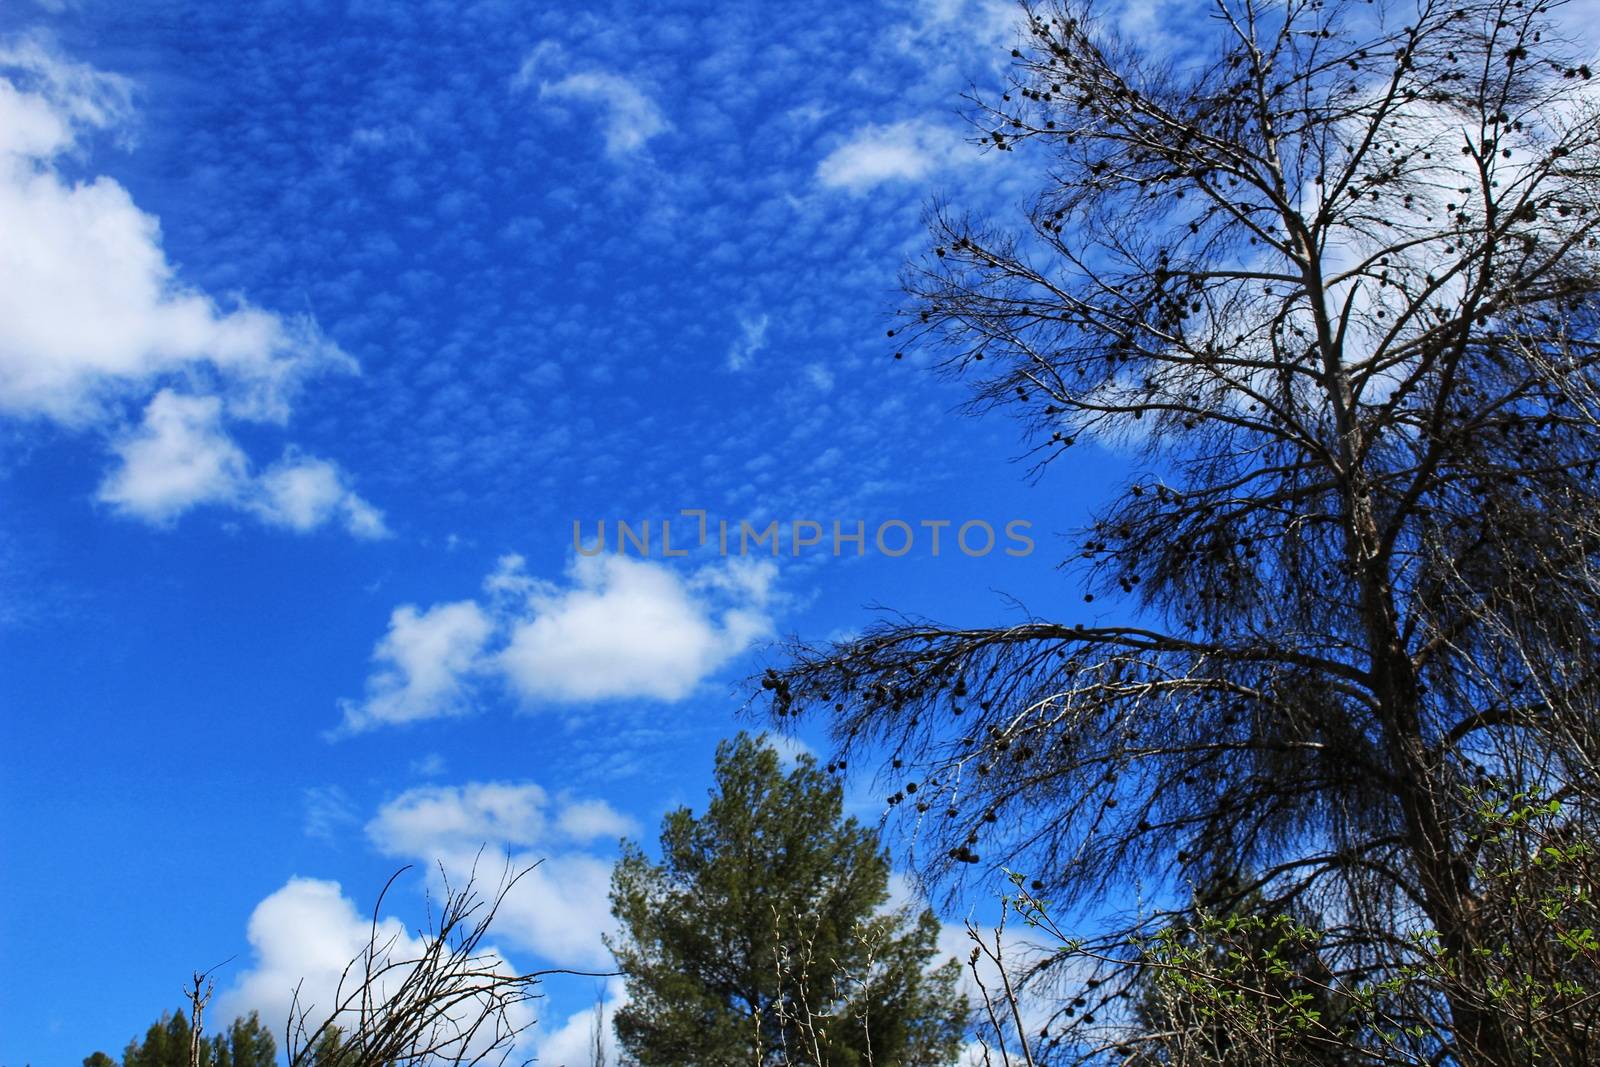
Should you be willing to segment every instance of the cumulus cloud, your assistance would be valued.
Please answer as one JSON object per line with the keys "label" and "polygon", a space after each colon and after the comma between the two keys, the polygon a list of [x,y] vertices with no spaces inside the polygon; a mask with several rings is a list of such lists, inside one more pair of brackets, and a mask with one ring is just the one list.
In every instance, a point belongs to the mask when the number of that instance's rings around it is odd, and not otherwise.
{"label": "cumulus cloud", "polygon": [[515,623],[499,662],[515,689],[527,699],[572,702],[643,696],[668,701],[682,700],[707,676],[771,631],[765,608],[772,566],[734,560],[686,579],[665,565],[618,556],[580,558],[571,569],[566,586],[540,584],[528,595],[528,616]]}
{"label": "cumulus cloud", "polygon": [[612,1026],[617,1010],[629,1003],[622,981],[613,977],[597,990],[596,1005],[570,1014],[557,1025],[544,1025],[536,1036],[534,1049],[537,1062],[555,1067],[596,1067],[593,1044],[597,1023],[604,1046],[604,1062],[615,1064],[618,1060]]}
{"label": "cumulus cloud", "polygon": [[557,75],[567,64],[564,52],[557,43],[546,41],[541,43],[528,53],[511,83],[514,90],[525,89],[537,83],[540,100],[573,101],[599,109],[606,154],[614,158],[624,157],[642,148],[649,139],[670,129],[671,125],[655,101],[632,80],[615,72],[599,69],[587,69]]}
{"label": "cumulus cloud", "polygon": [[355,537],[374,539],[389,536],[382,513],[352,490],[343,471],[331,461],[302,455],[292,449],[282,460],[267,469],[257,481],[251,509],[269,523],[303,532],[336,521]]}
{"label": "cumulus cloud", "polygon": [[456,714],[467,710],[465,702],[467,677],[479,668],[481,654],[493,628],[490,619],[474,601],[440,604],[421,612],[413,605],[402,605],[392,613],[388,632],[376,647],[373,657],[379,669],[369,678],[365,700],[342,702],[347,730],[357,730],[376,723],[401,723]]}
{"label": "cumulus cloud", "polygon": [[78,425],[104,412],[104,403],[178,370],[205,373],[225,389],[230,406],[244,417],[284,419],[296,387],[310,374],[351,366],[350,359],[320,335],[311,321],[286,319],[246,305],[224,309],[207,295],[182,285],[160,247],[160,222],[139,209],[122,186],[105,175],[81,182],[66,181],[53,166],[60,157],[81,153],[88,133],[122,128],[131,118],[129,83],[52,54],[35,41],[0,46],[0,226],[8,236],[0,246],[0,271],[8,281],[0,291],[0,410]]}
{"label": "cumulus cloud", "polygon": [[[508,894],[495,918],[500,936],[528,948],[544,958],[563,965],[602,969],[614,962],[602,938],[616,928],[608,897],[613,861],[585,853],[573,852],[537,858],[531,853],[513,855],[512,862],[520,866],[539,861]],[[460,857],[454,865],[458,870],[465,857]]]}
{"label": "cumulus cloud", "polygon": [[[295,1005],[308,1012],[308,1028],[319,1026],[352,991],[348,982],[341,991],[339,987],[346,966],[377,944],[376,959],[396,964],[376,990],[379,1002],[395,994],[410,969],[406,964],[417,959],[426,947],[421,938],[412,936],[399,918],[363,916],[336,882],[294,877],[255,907],[246,932],[253,956],[253,962],[219,998],[217,1009],[223,1019],[256,1010],[275,1033],[281,1033]],[[469,996],[450,1013],[453,1020],[467,1028],[482,1005]],[[503,974],[517,973],[496,948],[484,948],[485,966]],[[507,1020],[516,1027],[532,1024],[532,1007],[524,1004],[512,1006]]]}
{"label": "cumulus cloud", "polygon": [[843,188],[853,193],[863,192],[883,182],[898,180],[919,180],[933,172],[961,160],[964,155],[977,156],[954,131],[923,120],[909,120],[887,125],[872,124],[855,131],[847,141],[833,150],[819,163],[816,173],[819,182],[826,187]]}
{"label": "cumulus cloud", "polygon": [[368,838],[385,854],[426,858],[472,849],[487,843],[507,849],[554,843],[587,843],[598,838],[616,838],[636,830],[636,823],[601,799],[578,800],[564,794],[553,798],[540,786],[531,782],[474,782],[458,786],[424,786],[410,789],[384,804],[367,826]]}
{"label": "cumulus cloud", "polygon": [[368,836],[380,850],[392,855],[425,856],[490,843],[507,846],[530,845],[542,839],[546,834],[548,797],[541,787],[532,783],[485,782],[458,786],[429,786],[410,789],[385,804],[367,827]]}
{"label": "cumulus cloud", "polygon": [[125,435],[112,447],[120,462],[100,486],[98,497],[119,512],[159,523],[169,522],[177,515],[201,504],[234,502],[249,481],[249,461],[243,452],[221,428],[221,400],[211,396],[186,396],[163,390],[147,406],[141,426]]}
{"label": "cumulus cloud", "polygon": [[345,731],[451,715],[466,711],[476,687],[487,682],[501,683],[529,704],[586,702],[635,698],[675,701],[688,697],[705,679],[772,631],[770,586],[776,569],[769,561],[729,559],[684,574],[663,562],[608,555],[576,558],[560,583],[527,576],[522,558],[508,555],[487,579],[483,601],[461,601],[422,609],[404,604],[391,615],[389,631],[373,653],[378,666],[361,701],[343,701]]}
{"label": "cumulus cloud", "polygon": [[138,426],[121,431],[110,444],[117,461],[100,486],[96,497],[117,513],[158,525],[168,525],[185,512],[202,505],[223,505],[244,509],[268,524],[305,532],[336,521],[354,536],[370,539],[389,535],[381,513],[352,490],[344,473],[330,461],[300,455],[293,450],[257,477],[249,459],[223,427],[223,401],[215,396],[196,396],[161,390],[151,399]]}
{"label": "cumulus cloud", "polygon": [[600,838],[615,838],[637,830],[633,820],[601,800],[554,796],[532,782],[477,782],[456,786],[427,786],[410,789],[384,804],[366,827],[369,840],[384,854],[417,860],[431,869],[441,865],[453,880],[466,877],[478,863],[480,850],[486,846],[509,854],[513,869],[528,869],[504,900],[496,919],[497,935],[561,964],[602,965],[608,960],[601,938],[613,925],[608,896],[612,862],[577,848]]}
{"label": "cumulus cloud", "polygon": [[[86,157],[92,136],[124,134],[132,118],[130,82],[58,56],[33,39],[0,44],[0,249],[0,416],[49,421],[72,429],[108,431],[119,463],[101,488],[99,497],[119,514],[163,525],[200,504],[243,508],[276,525],[303,531],[336,519],[357,536],[381,536],[381,515],[350,491],[332,463],[307,458],[252,482],[246,455],[225,429],[225,419],[283,423],[306,379],[318,374],[353,371],[356,365],[307,318],[285,318],[235,299],[227,306],[182,282],[161,248],[159,221],[136,206],[125,188],[107,176],[70,181],[57,170],[59,161]],[[119,428],[122,407],[131,400],[144,406],[142,425]]]}

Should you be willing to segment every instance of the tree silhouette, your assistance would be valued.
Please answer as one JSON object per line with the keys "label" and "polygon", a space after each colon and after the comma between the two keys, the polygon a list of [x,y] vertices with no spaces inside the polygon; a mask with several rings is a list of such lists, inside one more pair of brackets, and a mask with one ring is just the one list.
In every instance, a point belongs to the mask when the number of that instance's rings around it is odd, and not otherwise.
{"label": "tree silhouette", "polygon": [[[895,617],[840,645],[803,646],[764,679],[775,715],[828,713],[842,754],[886,750],[914,778],[889,798],[941,847],[929,866],[946,873],[983,860],[1029,866],[1041,887],[1082,905],[1121,887],[1232,884],[1281,910],[1303,908],[1328,917],[1333,980],[1355,983],[1398,972],[1426,953],[1444,964],[1411,1008],[1417,1054],[1468,1064],[1507,1064],[1525,1037],[1498,1009],[1474,800],[1487,786],[1555,798],[1570,822],[1592,820],[1600,741],[1596,712],[1600,529],[1596,315],[1600,159],[1595,86],[1543,0],[1360,3],[1220,1],[1211,8],[1203,55],[1162,59],[1120,39],[1079,5],[1027,6],[1009,90],[971,103],[990,147],[1036,163],[1044,180],[1020,233],[939,207],[930,216],[934,248],[905,271],[911,303],[891,336],[972,385],[972,410],[1013,412],[1027,426],[1039,474],[1075,446],[1132,452],[1145,466],[1081,533],[1085,599],[1121,594],[1129,623],[1028,618],[1012,626],[957,628]],[[1099,980],[1096,996],[1109,999],[1134,981],[1137,936],[1182,917],[1183,903],[1112,921],[1101,948],[1128,966]]]}

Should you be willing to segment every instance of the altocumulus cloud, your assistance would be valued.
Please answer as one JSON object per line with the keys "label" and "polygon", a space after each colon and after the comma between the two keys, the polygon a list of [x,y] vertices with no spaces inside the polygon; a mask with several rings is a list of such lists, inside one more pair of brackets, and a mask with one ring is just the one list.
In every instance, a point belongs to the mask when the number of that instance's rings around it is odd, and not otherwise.
{"label": "altocumulus cloud", "polygon": [[[346,476],[331,462],[290,451],[260,475],[226,429],[227,420],[284,424],[303,382],[318,374],[355,371],[355,364],[306,317],[285,318],[238,301],[229,308],[180,282],[160,246],[160,223],[135,205],[126,190],[109,176],[70,182],[56,168],[61,159],[85,157],[92,137],[124,134],[132,119],[130,83],[57,55],[33,38],[0,42],[0,314],[0,415],[108,434],[116,463],[99,490],[100,499],[122,515],[162,525],[198,505],[221,505],[252,514],[269,524],[301,531],[336,522],[358,537],[384,536],[382,515],[350,489]],[[122,422],[129,401],[144,408],[136,427]]]}
{"label": "altocumulus cloud", "polygon": [[375,664],[363,700],[342,702],[345,733],[380,725],[443,717],[468,711],[476,687],[487,680],[502,683],[528,704],[588,702],[635,698],[675,701],[688,697],[708,676],[771,632],[771,585],[777,569],[770,562],[730,559],[683,573],[661,562],[606,555],[575,559],[561,583],[527,576],[521,556],[505,556],[486,581],[482,598],[430,606],[402,605],[392,613],[388,631],[373,651]]}

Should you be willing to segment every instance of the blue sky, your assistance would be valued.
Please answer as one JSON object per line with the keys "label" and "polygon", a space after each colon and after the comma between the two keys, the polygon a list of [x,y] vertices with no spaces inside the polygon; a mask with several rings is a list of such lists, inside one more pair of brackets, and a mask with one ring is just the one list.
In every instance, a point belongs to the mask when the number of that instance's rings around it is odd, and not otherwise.
{"label": "blue sky", "polygon": [[[977,0],[867,4],[589,4],[15,0],[0,12],[0,796],[0,1064],[74,1064],[97,1047],[113,1053],[178,998],[188,972],[220,962],[218,1012],[280,1011],[295,977],[316,984],[400,863],[464,865],[480,843],[546,863],[509,908],[497,945],[517,966],[603,966],[604,883],[620,834],[652,840],[664,810],[703,799],[715,742],[741,727],[742,682],[785,634],[823,640],[864,625],[876,604],[947,619],[998,620],[1018,610],[1088,620],[1057,540],[1118,477],[1120,462],[1090,447],[1030,488],[1015,426],[954,415],[962,395],[886,339],[899,265],[922,247],[921,214],[934,196],[974,211],[1012,212],[1037,175],[1025,154],[995,156],[966,143],[959,93],[998,84],[1012,41],[1010,6]],[[535,1038],[545,1062],[577,1062],[592,987],[551,987]],[[624,519],[657,527],[651,558],[576,555],[571,531]],[[783,554],[725,558],[715,549],[715,520],[783,525]],[[1000,540],[986,556],[932,550],[927,520],[989,521]],[[676,516],[675,544],[694,539],[689,507],[709,513],[712,544],[669,559],[660,555],[659,522]],[[403,878],[385,913],[417,925],[427,879]],[[897,518],[917,535],[904,558],[876,551],[872,531]],[[832,556],[833,522],[867,526],[866,554]],[[1151,30],[1180,5],[1126,7],[1129,28]],[[866,780],[850,781],[854,810],[876,820],[883,800]],[[1005,555],[1010,520],[1031,522],[1032,555]],[[824,545],[791,552],[794,520],[819,522]]]}

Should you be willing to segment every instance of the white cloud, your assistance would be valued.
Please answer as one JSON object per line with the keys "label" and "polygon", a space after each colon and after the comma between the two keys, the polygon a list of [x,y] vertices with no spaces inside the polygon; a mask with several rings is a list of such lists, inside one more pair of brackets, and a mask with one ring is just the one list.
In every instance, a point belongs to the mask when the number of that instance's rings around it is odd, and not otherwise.
{"label": "white cloud", "polygon": [[894,36],[896,47],[926,62],[955,67],[950,72],[970,79],[970,68],[963,74],[957,74],[963,60],[1001,69],[1006,64],[1010,43],[1017,38],[1020,18],[1017,5],[1009,0],[918,0],[912,6],[912,18]]}
{"label": "white cloud", "polygon": [[[309,1009],[309,1024],[312,1029],[331,1016],[340,998],[340,979],[347,965],[367,951],[371,937],[380,948],[377,958],[399,964],[377,991],[379,1001],[393,995],[410,969],[403,965],[416,959],[426,947],[421,939],[408,933],[406,925],[394,917],[377,919],[361,914],[336,882],[294,877],[254,908],[246,933],[253,952],[254,962],[220,998],[216,1009],[223,1019],[256,1010],[275,1033],[282,1034],[298,987],[300,1009]],[[482,1005],[468,997],[451,1016],[459,1022],[468,1024]],[[488,966],[503,974],[516,973],[496,949],[485,947]],[[512,1007],[508,1021],[518,1026],[532,1023],[532,1009],[525,1004]],[[352,991],[348,982],[342,992],[347,996]]]}
{"label": "white cloud", "polygon": [[[584,853],[564,853],[543,858],[521,879],[504,900],[495,920],[499,936],[514,942],[561,966],[606,969],[613,961],[601,938],[614,930],[616,923],[610,909],[609,896],[612,861]],[[525,866],[539,858],[529,853],[512,856],[513,865]],[[459,870],[466,857],[462,855],[453,866]]]}
{"label": "white cloud", "polygon": [[488,782],[458,786],[429,786],[410,789],[384,805],[367,827],[368,836],[379,849],[387,854],[432,858],[445,851],[475,848],[479,845],[526,846],[542,840],[546,836],[548,794],[537,784]]}
{"label": "white cloud", "polygon": [[802,756],[816,758],[816,752],[812,747],[799,738],[791,735],[778,733],[766,733],[761,736],[765,743],[774,749],[785,766],[794,766]]}
{"label": "white cloud", "polygon": [[637,831],[635,822],[600,799],[577,800],[564,793],[553,798],[540,786],[531,782],[473,782],[458,786],[425,786],[409,789],[383,805],[365,829],[370,840],[385,854],[431,860],[450,853],[472,851],[485,844],[505,849],[557,843],[584,844],[599,838],[615,838]]}
{"label": "white cloud", "polygon": [[225,392],[231,411],[243,417],[283,419],[295,389],[307,375],[353,365],[306,320],[290,320],[244,305],[225,311],[204,294],[182,286],[160,248],[160,222],[136,208],[124,187],[104,175],[82,183],[65,181],[52,166],[59,157],[81,150],[80,138],[92,130],[121,128],[130,118],[128,82],[51,54],[34,41],[0,47],[0,232],[0,273],[7,281],[0,289],[0,411],[80,425],[103,413],[106,400],[144,389],[160,376],[177,371],[206,372]]}
{"label": "white cloud", "polygon": [[[27,159],[47,160],[71,147],[76,137],[75,128],[106,128],[124,124],[131,112],[131,86],[126,80],[55,58],[35,41],[25,39],[0,46],[0,66],[8,75],[0,80],[0,157],[10,169]],[[17,86],[20,80],[33,83],[27,92]]]}
{"label": "white cloud", "polygon": [[362,702],[343,701],[344,728],[354,731],[379,722],[401,723],[465,712],[466,677],[480,666],[480,655],[494,627],[486,614],[472,600],[438,605],[420,613],[414,605],[402,605],[391,614],[389,630],[373,652],[380,669],[368,679],[366,698]]}
{"label": "white cloud", "polygon": [[[1005,979],[991,955],[979,952],[975,975],[971,959],[975,943],[965,923],[941,921],[932,965],[939,966],[954,957],[962,966],[958,988],[967,998],[977,1020],[987,1020],[984,1004],[986,995],[1007,1030],[1010,1041],[1015,1041],[1009,1005],[1004,1002]],[[1051,988],[1081,988],[1084,981],[1093,976],[1097,963],[1082,955],[1054,963],[1054,977],[1061,985],[1041,982],[1038,990],[1018,993],[1017,1006],[1027,1033],[1033,1035],[1048,1024],[1060,1003],[1049,992]],[[1014,989],[1025,989],[1024,976],[1053,956],[1060,945],[1030,929],[1013,914],[1009,925],[1000,933],[1000,946],[1006,972]],[[966,1045],[958,1062],[969,1067],[983,1067],[991,1061],[984,1053],[985,1043],[996,1060],[1000,1059],[992,1027],[979,1022],[978,1041]],[[974,923],[977,933],[991,950],[995,947],[996,929],[983,923]],[[1021,1060],[1020,1049],[1011,1048],[1011,1060]],[[917,906],[922,906],[920,891],[912,889]]]}
{"label": "white cloud", "polygon": [[966,146],[955,131],[921,120],[909,120],[887,125],[869,125],[858,130],[843,144],[833,150],[818,164],[817,177],[823,186],[843,188],[858,194],[886,181],[922,179],[934,171],[962,160],[978,158],[976,150]]}
{"label": "white cloud", "polygon": [[[296,985],[303,980],[302,1003],[313,1006],[323,1018],[334,1005],[339,977],[345,965],[364,951],[370,931],[369,919],[360,915],[336,882],[294,877],[256,906],[248,922],[247,937],[254,955],[254,963],[221,998],[220,1008],[225,1017],[256,1009],[281,1033]],[[390,917],[379,922],[379,938],[397,937],[397,951],[402,954],[417,946],[399,921]]]}
{"label": "white cloud", "polygon": [[598,990],[599,1019],[593,1006],[570,1014],[559,1026],[543,1026],[535,1039],[536,1062],[552,1067],[595,1067],[593,1044],[597,1021],[604,1044],[605,1062],[618,1063],[613,1026],[616,1011],[629,1002],[621,980],[614,977]]}
{"label": "white cloud", "polygon": [[[979,952],[976,962],[977,974],[973,971],[972,954],[976,944],[966,922],[941,921],[929,968],[941,967],[954,958],[962,966],[957,990],[966,996],[977,1020],[985,1019],[984,1003],[985,991],[1009,1031],[1012,1022],[1009,1006],[1003,1002],[1005,982],[999,967],[988,953]],[[1000,932],[1001,954],[1013,988],[1023,989],[1023,976],[1054,955],[1060,946],[1019,919],[1014,912],[1009,915],[1009,925]],[[914,875],[900,871],[891,872],[885,909],[919,911],[930,906],[924,887]],[[1057,1005],[1046,992],[1019,994],[1018,1006],[1028,1033],[1033,1034],[1047,1024]],[[982,1054],[983,1042],[993,1043],[994,1034],[991,1028],[981,1024],[978,1035],[982,1040],[965,1046],[958,1063],[980,1067],[988,1061]],[[1093,961],[1078,957],[1067,962],[1067,969],[1056,973],[1072,978],[1074,986],[1092,975]],[[973,919],[973,928],[991,950],[995,945],[996,929]]]}
{"label": "white cloud", "polygon": [[654,101],[628,79],[610,72],[592,71],[569,75],[559,81],[541,85],[540,98],[573,99],[598,105],[604,113],[603,130],[607,154],[613,157],[624,156],[640,148],[652,137],[669,129],[670,125]]}
{"label": "white cloud", "polygon": [[519,91],[527,88],[551,73],[565,62],[565,51],[558,42],[551,40],[543,40],[534,46],[524,57],[517,72],[510,81],[510,88],[514,91]]}
{"label": "white cloud", "polygon": [[221,400],[212,396],[184,396],[163,389],[147,405],[142,425],[112,446],[120,462],[102,484],[97,496],[118,512],[161,524],[198,505],[236,502],[249,482],[249,461],[243,452],[221,428]]}
{"label": "white cloud", "polygon": [[575,101],[598,107],[602,114],[602,129],[607,155],[617,159],[639,150],[651,138],[670,129],[671,125],[653,99],[629,78],[611,71],[591,69],[568,73],[559,77],[544,77],[567,65],[565,54],[559,44],[545,40],[529,52],[511,82],[512,90],[523,90],[538,81],[540,100]]}
{"label": "white cloud", "polygon": [[708,677],[772,631],[770,586],[777,570],[770,561],[728,559],[685,574],[663,562],[607,555],[575,559],[563,583],[547,582],[525,574],[521,557],[506,556],[485,582],[485,598],[437,605],[423,611],[413,604],[397,607],[373,657],[378,664],[362,700],[341,702],[346,732],[463,713],[479,684],[501,682],[528,704],[581,702],[637,698],[674,701],[686,698]]}
{"label": "white cloud", "polygon": [[431,752],[410,761],[409,770],[412,775],[423,777],[437,777],[445,772],[447,764],[445,759],[440,753]]}
{"label": "white cloud", "polygon": [[347,792],[337,785],[307,787],[302,793],[304,808],[304,831],[307,836],[336,844],[344,829],[358,821],[357,811]]}
{"label": "white cloud", "polygon": [[382,514],[348,487],[346,477],[336,465],[327,460],[300,455],[293,450],[266,471],[259,477],[253,508],[266,522],[304,532],[337,520],[354,536],[371,539],[389,536]]}
{"label": "white cloud", "polygon": [[557,817],[557,825],[564,835],[577,842],[588,842],[600,839],[614,839],[636,832],[638,827],[633,820],[600,799],[564,803]]}
{"label": "white cloud", "polygon": [[[226,419],[284,423],[305,380],[317,374],[354,371],[355,363],[322,335],[312,319],[280,317],[236,299],[227,306],[181,282],[161,247],[159,221],[136,207],[126,189],[108,176],[69,181],[56,169],[59,160],[84,156],[89,134],[124,134],[133,117],[129,82],[58,56],[33,39],[0,43],[0,302],[0,416],[46,420],[75,429],[107,430],[120,462],[98,494],[120,514],[163,525],[194,506],[223,505],[247,509],[274,524],[304,531],[337,517],[356,536],[382,536],[380,513],[347,489],[331,463],[306,457],[257,484],[250,480],[248,458],[224,428]],[[144,406],[144,422],[136,429],[117,426],[128,401]],[[330,475],[339,489],[335,497],[326,495]],[[308,495],[318,477],[324,496]]]}
{"label": "white cloud", "polygon": [[124,430],[110,446],[119,460],[98,489],[97,497],[119,514],[159,525],[169,524],[182,514],[201,505],[224,505],[245,509],[269,524],[306,532],[338,519],[351,535],[371,539],[389,535],[380,512],[348,488],[346,476],[332,462],[291,452],[258,477],[252,474],[249,458],[222,427],[223,400],[215,396],[193,396],[162,389],[150,401],[138,428]]}
{"label": "white cloud", "polygon": [[771,631],[766,609],[767,586],[775,569],[771,565],[732,559],[686,579],[663,564],[613,555],[579,558],[570,569],[568,586],[540,583],[529,594],[526,617],[513,624],[507,646],[499,655],[499,664],[516,691],[529,700],[586,701],[644,696],[669,701],[684,699],[707,676]]}
{"label": "white cloud", "polygon": [[743,370],[750,362],[756,353],[765,347],[769,318],[765,313],[756,317],[739,316],[740,335],[729,348],[726,360],[727,368],[734,371]]}
{"label": "white cloud", "polygon": [[529,868],[506,897],[496,918],[496,935],[567,966],[603,966],[609,959],[600,936],[614,927],[608,899],[612,861],[572,848],[600,838],[614,838],[637,830],[634,821],[598,799],[579,800],[563,795],[553,798],[536,783],[477,782],[456,786],[429,786],[410,789],[383,805],[366,827],[368,838],[383,854],[417,860],[431,869],[440,866],[456,881],[471,873],[483,848],[508,852],[513,869]]}

